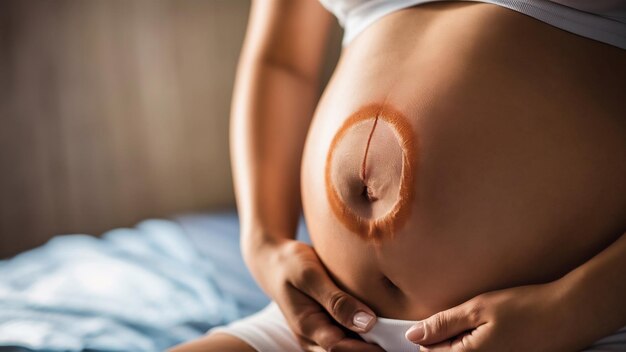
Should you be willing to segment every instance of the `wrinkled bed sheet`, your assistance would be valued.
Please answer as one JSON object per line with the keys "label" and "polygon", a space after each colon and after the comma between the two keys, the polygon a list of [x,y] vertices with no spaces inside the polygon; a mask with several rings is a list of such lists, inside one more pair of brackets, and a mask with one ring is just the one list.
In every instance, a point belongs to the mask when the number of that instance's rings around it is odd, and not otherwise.
{"label": "wrinkled bed sheet", "polygon": [[[100,239],[84,235],[67,235],[54,237],[47,244],[0,263],[0,347],[0,351],[34,350],[39,351],[161,351],[173,345],[199,336],[210,328],[255,312],[267,304],[268,300],[251,278],[240,255],[238,219],[234,211],[216,214],[183,215],[172,220],[147,220],[130,229],[118,229],[107,232]],[[301,225],[301,236],[305,231]]]}

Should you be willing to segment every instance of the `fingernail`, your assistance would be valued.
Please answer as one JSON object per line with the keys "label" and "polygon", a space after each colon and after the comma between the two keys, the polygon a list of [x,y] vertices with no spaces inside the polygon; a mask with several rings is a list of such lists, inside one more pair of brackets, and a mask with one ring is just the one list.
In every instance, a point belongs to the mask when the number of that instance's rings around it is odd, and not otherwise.
{"label": "fingernail", "polygon": [[415,325],[408,329],[405,335],[406,338],[414,342],[420,341],[424,336],[424,324],[423,322],[419,322],[415,324]]}
{"label": "fingernail", "polygon": [[362,329],[366,329],[374,317],[366,312],[360,311],[355,314],[353,318],[353,324],[357,327]]}

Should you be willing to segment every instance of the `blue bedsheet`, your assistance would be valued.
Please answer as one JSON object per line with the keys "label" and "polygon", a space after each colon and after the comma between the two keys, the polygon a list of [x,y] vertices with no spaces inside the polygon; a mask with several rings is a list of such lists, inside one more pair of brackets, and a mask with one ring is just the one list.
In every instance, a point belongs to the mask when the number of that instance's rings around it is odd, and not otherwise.
{"label": "blue bedsheet", "polygon": [[[244,263],[239,246],[239,221],[236,212],[224,212],[208,214],[190,214],[177,217],[177,221],[184,229],[190,240],[193,247],[205,258],[210,258],[218,267],[218,273],[214,277],[217,286],[235,300],[240,314],[244,316],[254,313],[267,305],[270,301],[254,281]],[[305,223],[302,217],[297,232],[297,239],[306,243],[311,243]],[[267,270],[272,270],[268,266]]]}
{"label": "blue bedsheet", "polygon": [[254,283],[244,265],[239,252],[238,221],[233,212],[213,215],[191,215],[180,217],[177,221],[161,220],[147,220],[130,229],[119,229],[108,232],[100,239],[83,235],[58,236],[39,248],[23,253],[10,260],[0,261],[0,346],[17,346],[40,351],[160,351],[175,344],[197,337],[210,328],[256,311],[269,301]]}

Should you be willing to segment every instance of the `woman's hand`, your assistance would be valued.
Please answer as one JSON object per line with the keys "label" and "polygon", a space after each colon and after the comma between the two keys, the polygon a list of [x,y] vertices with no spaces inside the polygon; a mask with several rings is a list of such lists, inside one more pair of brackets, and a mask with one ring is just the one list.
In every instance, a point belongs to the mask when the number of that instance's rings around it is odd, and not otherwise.
{"label": "woman's hand", "polygon": [[452,351],[456,352],[483,351],[552,351],[571,350],[575,348],[567,338],[568,330],[564,316],[561,301],[561,290],[556,282],[547,284],[516,287],[482,294],[458,306],[436,314],[418,323],[407,331],[406,337],[413,342],[423,346],[422,351]]}
{"label": "woman's hand", "polygon": [[369,351],[376,352],[383,351],[379,346],[369,344],[351,335],[344,327],[354,332],[366,332],[372,327],[376,320],[374,313],[365,305],[341,290],[335,285],[312,247],[299,241],[291,240],[284,240],[277,244],[268,244],[269,248],[258,249],[248,255],[249,267],[255,268],[257,278],[280,307],[290,327],[303,347],[307,351],[318,351],[322,349],[326,351]]}
{"label": "woman's hand", "polygon": [[626,306],[622,303],[626,290],[626,282],[623,278],[626,271],[626,233],[622,233],[617,240],[588,261],[561,278],[547,284],[523,286],[482,294],[461,305],[436,314],[418,323],[407,331],[407,339],[426,347],[422,351],[528,351],[567,351],[580,350],[626,325]]}

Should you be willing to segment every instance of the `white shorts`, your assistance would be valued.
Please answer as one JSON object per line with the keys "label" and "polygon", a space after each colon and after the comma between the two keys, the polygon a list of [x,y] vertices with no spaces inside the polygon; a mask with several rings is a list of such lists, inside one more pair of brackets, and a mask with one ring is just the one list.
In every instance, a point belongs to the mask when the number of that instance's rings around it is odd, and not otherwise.
{"label": "white shorts", "polygon": [[[227,325],[211,329],[209,333],[217,332],[229,334],[242,340],[259,352],[294,351],[292,352],[303,351],[291,330],[278,306],[273,302],[262,310],[252,315]],[[370,332],[360,335],[365,341],[375,343],[382,347],[385,351],[396,352],[412,352],[419,351],[419,346],[405,339],[404,333],[416,322],[412,321],[379,318]],[[626,326],[612,335],[598,341],[583,352],[601,352],[626,351]]]}

